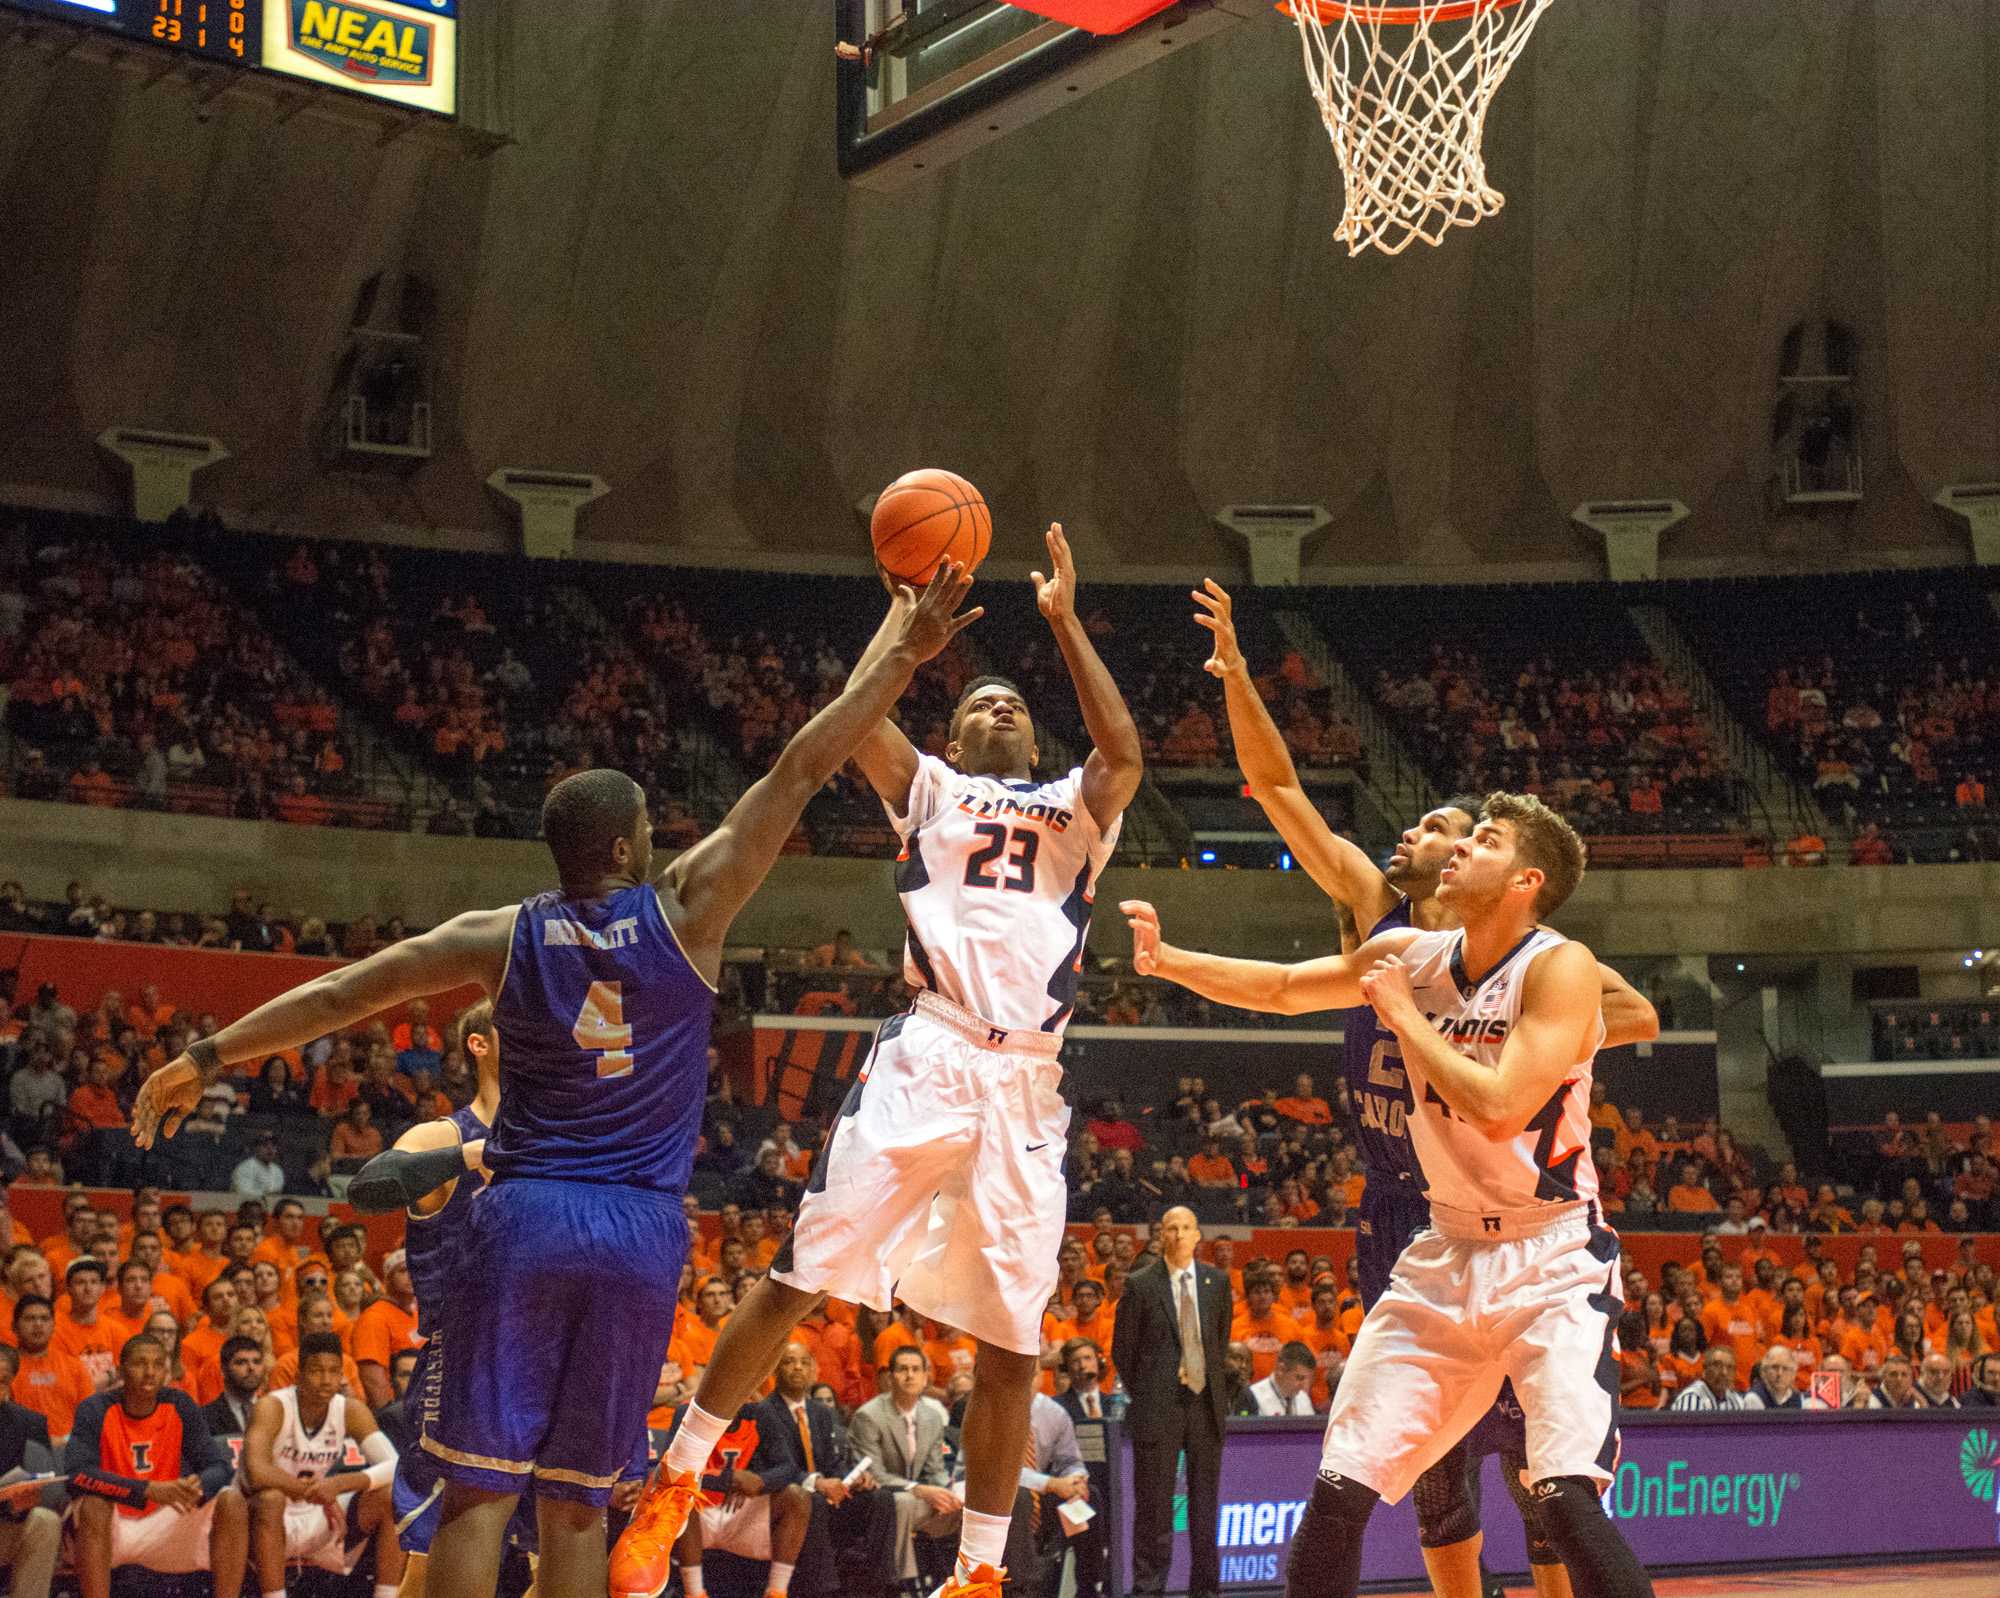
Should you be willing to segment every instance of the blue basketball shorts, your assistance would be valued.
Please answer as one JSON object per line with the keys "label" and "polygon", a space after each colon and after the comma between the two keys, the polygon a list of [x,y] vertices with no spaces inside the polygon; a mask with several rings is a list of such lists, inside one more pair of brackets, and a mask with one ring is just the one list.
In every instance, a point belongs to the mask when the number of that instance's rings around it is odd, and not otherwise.
{"label": "blue basketball shorts", "polygon": [[532,1482],[537,1493],[602,1506],[646,1444],[645,1423],[671,1336],[688,1231],[677,1196],[635,1188],[517,1177],[494,1182],[472,1208],[451,1299],[438,1316],[441,1353],[436,1413],[426,1412],[421,1447],[445,1479],[488,1492],[521,1492]]}
{"label": "blue basketball shorts", "polygon": [[1372,1309],[1387,1288],[1396,1262],[1411,1239],[1431,1222],[1428,1202],[1414,1184],[1372,1171],[1368,1174],[1359,1210],[1356,1243],[1359,1288],[1364,1309]]}

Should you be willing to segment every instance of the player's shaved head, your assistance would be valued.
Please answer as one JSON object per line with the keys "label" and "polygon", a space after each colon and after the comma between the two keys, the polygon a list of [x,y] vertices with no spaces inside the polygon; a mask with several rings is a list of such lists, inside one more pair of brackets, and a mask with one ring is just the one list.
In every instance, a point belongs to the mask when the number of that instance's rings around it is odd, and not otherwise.
{"label": "player's shaved head", "polygon": [[629,775],[611,768],[596,768],[571,775],[555,785],[545,799],[542,811],[543,834],[565,886],[586,886],[619,868],[616,852],[619,842],[632,842],[640,830],[644,811],[644,792]]}

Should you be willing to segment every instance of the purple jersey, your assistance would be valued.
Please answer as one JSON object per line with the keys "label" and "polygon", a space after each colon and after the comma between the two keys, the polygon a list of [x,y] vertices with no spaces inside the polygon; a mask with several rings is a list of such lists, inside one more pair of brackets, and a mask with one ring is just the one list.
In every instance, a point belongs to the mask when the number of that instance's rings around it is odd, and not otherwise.
{"label": "purple jersey", "polygon": [[501,1103],[484,1159],[496,1179],[533,1178],[643,1189],[679,1198],[687,1186],[704,1107],[714,991],[684,955],[652,885],[640,883],[598,899],[571,898],[556,890],[525,900],[517,913],[507,965],[492,1017],[501,1043]]}
{"label": "purple jersey", "polygon": [[[456,1180],[450,1197],[442,1208],[427,1215],[405,1213],[405,1259],[416,1295],[419,1334],[427,1338],[433,1334],[437,1309],[449,1290],[446,1280],[453,1260],[459,1255],[464,1226],[471,1203],[484,1183],[476,1173],[467,1172]],[[470,1104],[445,1118],[453,1125],[461,1145],[488,1137],[489,1127]]]}
{"label": "purple jersey", "polygon": [[[1371,1179],[1412,1180],[1420,1193],[1423,1180],[1407,1127],[1411,1098],[1397,1037],[1380,1023],[1372,1007],[1363,1004],[1344,1015],[1344,1074],[1350,1097],[1364,1174]],[[1406,894],[1375,924],[1369,935],[1411,927],[1411,902]]]}

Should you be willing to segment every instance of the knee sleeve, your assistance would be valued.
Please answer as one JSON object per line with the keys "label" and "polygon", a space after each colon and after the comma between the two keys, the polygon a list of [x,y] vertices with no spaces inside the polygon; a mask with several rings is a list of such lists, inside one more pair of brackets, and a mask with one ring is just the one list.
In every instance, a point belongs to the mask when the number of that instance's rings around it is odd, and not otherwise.
{"label": "knee sleeve", "polygon": [[1472,1482],[1471,1461],[1463,1440],[1416,1480],[1413,1491],[1421,1546],[1430,1548],[1450,1546],[1468,1540],[1480,1531],[1479,1509]]}
{"label": "knee sleeve", "polygon": [[1653,1598],[1652,1583],[1621,1536],[1604,1513],[1598,1491],[1589,1479],[1575,1476],[1545,1478],[1534,1483],[1530,1492],[1546,1533],[1569,1572],[1576,1590],[1596,1598]]}
{"label": "knee sleeve", "polygon": [[1286,1598],[1354,1598],[1359,1588],[1363,1533],[1379,1494],[1351,1478],[1322,1474],[1317,1480],[1294,1538],[1287,1566]]}
{"label": "knee sleeve", "polygon": [[1502,1476],[1521,1515],[1526,1533],[1528,1556],[1531,1565],[1553,1566],[1561,1563],[1560,1557],[1544,1526],[1537,1503],[1523,1480],[1526,1464],[1525,1457],[1518,1455],[1502,1455]]}

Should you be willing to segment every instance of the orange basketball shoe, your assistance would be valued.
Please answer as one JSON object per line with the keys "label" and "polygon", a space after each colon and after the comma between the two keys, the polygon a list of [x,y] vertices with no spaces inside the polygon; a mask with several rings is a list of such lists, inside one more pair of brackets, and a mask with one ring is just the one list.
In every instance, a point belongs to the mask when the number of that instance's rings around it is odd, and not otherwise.
{"label": "orange basketball shoe", "polygon": [[719,1499],[702,1489],[698,1473],[691,1471],[670,1474],[663,1461],[634,1510],[632,1518],[610,1554],[608,1587],[611,1598],[660,1598],[672,1576],[672,1550],[696,1508],[713,1506]]}
{"label": "orange basketball shoe", "polygon": [[982,1562],[968,1573],[961,1575],[955,1567],[953,1574],[930,1598],[1001,1598],[1006,1570]]}

